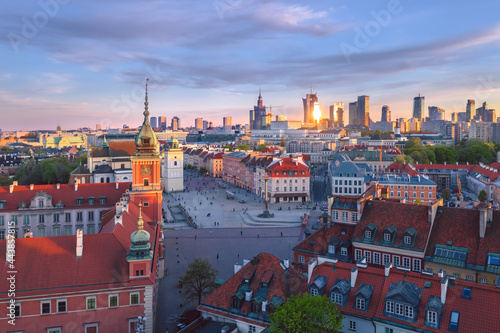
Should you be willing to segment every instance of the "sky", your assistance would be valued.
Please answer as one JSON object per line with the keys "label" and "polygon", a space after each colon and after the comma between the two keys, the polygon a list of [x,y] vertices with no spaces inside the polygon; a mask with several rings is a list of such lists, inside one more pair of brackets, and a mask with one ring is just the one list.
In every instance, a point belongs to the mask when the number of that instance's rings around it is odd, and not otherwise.
{"label": "sky", "polygon": [[293,120],[303,120],[302,98],[311,90],[317,93],[323,115],[328,117],[328,106],[336,102],[350,103],[360,95],[370,95],[370,116],[375,122],[380,120],[382,104],[389,105],[393,117],[411,117],[413,98],[419,94],[425,97],[425,106],[438,106],[445,109],[447,119],[455,112],[464,112],[467,99],[476,99],[476,108],[484,101],[500,112],[500,26],[498,1],[426,1],[396,0],[385,1],[329,0],[304,1],[230,0],[135,1],[125,0],[21,0],[0,3],[0,129],[5,130],[55,129],[58,124],[65,130],[86,126],[93,128],[98,123],[111,128],[141,125],[144,106],[144,82],[149,77],[149,109],[152,116],[180,117],[182,126],[194,126],[194,119],[199,116],[219,126],[224,116],[231,116],[234,123],[248,123],[248,112],[257,102],[259,87],[265,104],[272,107],[273,114],[282,114]]}

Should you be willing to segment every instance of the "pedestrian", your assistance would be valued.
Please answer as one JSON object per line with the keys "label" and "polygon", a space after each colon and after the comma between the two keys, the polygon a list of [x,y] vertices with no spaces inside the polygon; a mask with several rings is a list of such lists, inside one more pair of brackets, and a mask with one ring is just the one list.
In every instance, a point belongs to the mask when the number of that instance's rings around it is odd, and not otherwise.
{"label": "pedestrian", "polygon": [[258,233],[257,237],[260,238],[260,235]]}
{"label": "pedestrian", "polygon": [[195,241],[197,239],[197,235],[195,235]]}
{"label": "pedestrian", "polygon": [[217,253],[217,259],[219,259],[219,253]]}
{"label": "pedestrian", "polygon": [[244,232],[240,231],[241,237],[242,235],[242,233]]}
{"label": "pedestrian", "polygon": [[281,231],[281,237],[283,237],[283,233]]}

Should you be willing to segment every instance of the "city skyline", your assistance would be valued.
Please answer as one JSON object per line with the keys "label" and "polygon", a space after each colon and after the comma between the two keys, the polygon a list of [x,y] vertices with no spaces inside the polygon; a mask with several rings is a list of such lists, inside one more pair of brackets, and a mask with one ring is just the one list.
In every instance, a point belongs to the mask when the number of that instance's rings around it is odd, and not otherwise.
{"label": "city skyline", "polygon": [[[425,6],[406,1],[382,3],[336,1],[298,2],[221,0],[205,3],[194,2],[138,4],[134,2],[88,2],[84,4],[54,1],[11,3],[0,11],[1,32],[0,53],[5,64],[0,70],[0,102],[3,130],[54,129],[59,124],[66,129],[102,124],[103,127],[140,126],[145,77],[150,79],[150,108],[152,114],[166,116],[169,122],[176,115],[185,124],[194,124],[194,118],[210,119],[217,125],[225,117],[233,117],[233,124],[248,124],[248,111],[254,107],[260,86],[265,105],[283,105],[274,114],[282,114],[293,120],[303,120],[303,99],[310,90],[317,94],[323,118],[328,118],[329,106],[339,102],[347,105],[363,95],[370,96],[370,117],[375,121],[380,120],[382,105],[389,105],[393,119],[411,117],[414,96],[425,96],[426,104],[445,109],[448,120],[453,112],[465,112],[468,99],[475,100],[477,107],[485,102],[492,108],[500,108],[500,71],[497,67],[500,28],[495,15],[500,5],[486,1],[432,4]],[[350,123],[347,111],[344,123]]]}

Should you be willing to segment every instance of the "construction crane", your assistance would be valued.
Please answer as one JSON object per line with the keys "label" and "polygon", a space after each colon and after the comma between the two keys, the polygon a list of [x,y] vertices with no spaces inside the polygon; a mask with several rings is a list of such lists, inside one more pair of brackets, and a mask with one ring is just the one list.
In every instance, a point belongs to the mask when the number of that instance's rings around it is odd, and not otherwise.
{"label": "construction crane", "polygon": [[266,109],[269,109],[269,111],[271,114],[272,116],[272,109],[273,107],[276,108],[281,108],[285,106],[268,106],[270,107],[266,107]]}

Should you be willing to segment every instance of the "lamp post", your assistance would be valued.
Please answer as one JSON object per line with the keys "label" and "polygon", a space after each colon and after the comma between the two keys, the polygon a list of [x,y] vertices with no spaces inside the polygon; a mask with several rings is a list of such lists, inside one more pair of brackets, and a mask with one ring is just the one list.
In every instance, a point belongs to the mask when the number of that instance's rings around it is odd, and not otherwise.
{"label": "lamp post", "polygon": [[145,316],[144,317],[138,316],[138,320],[136,323],[136,329],[135,327],[136,333],[141,333],[145,332],[146,328],[146,320],[147,320]]}
{"label": "lamp post", "polygon": [[266,171],[265,176],[265,202],[264,209],[263,213],[259,214],[258,217],[263,218],[273,218],[274,216],[274,214],[270,213],[268,207],[268,175]]}

